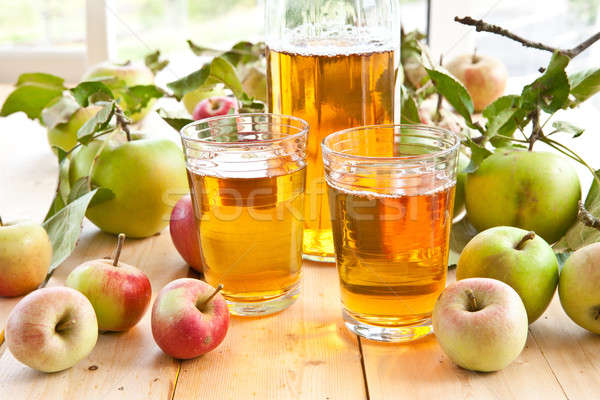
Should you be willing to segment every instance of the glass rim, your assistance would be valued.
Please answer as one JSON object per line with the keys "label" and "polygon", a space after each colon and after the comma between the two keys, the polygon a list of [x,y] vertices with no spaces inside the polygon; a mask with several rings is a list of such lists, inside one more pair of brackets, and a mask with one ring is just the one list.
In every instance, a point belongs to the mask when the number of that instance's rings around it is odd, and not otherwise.
{"label": "glass rim", "polygon": [[[332,154],[345,158],[354,160],[375,161],[384,161],[421,160],[425,160],[447,155],[458,150],[461,144],[460,135],[447,129],[435,126],[422,124],[374,124],[372,125],[360,126],[346,129],[329,134],[322,140],[321,145],[323,153]],[[394,129],[396,128],[406,128],[443,133],[455,139],[455,143],[448,148],[424,154],[416,155],[394,156],[367,156],[350,154],[339,151],[333,150],[326,144],[327,140],[347,133],[370,129]]]}
{"label": "glass rim", "polygon": [[[182,127],[179,131],[179,133],[183,141],[188,141],[210,145],[233,148],[240,147],[256,147],[268,144],[278,143],[283,141],[300,137],[308,133],[310,127],[307,121],[301,118],[285,114],[267,113],[238,113],[236,114],[230,114],[211,117],[191,122]],[[184,132],[200,124],[223,120],[245,117],[254,117],[259,116],[274,117],[282,119],[286,119],[298,122],[301,127],[297,127],[287,124],[282,126],[295,128],[299,129],[299,132],[287,135],[283,137],[274,139],[258,139],[253,141],[243,142],[232,142],[210,141],[203,138],[194,138],[187,136]],[[207,127],[206,130],[212,129]]]}

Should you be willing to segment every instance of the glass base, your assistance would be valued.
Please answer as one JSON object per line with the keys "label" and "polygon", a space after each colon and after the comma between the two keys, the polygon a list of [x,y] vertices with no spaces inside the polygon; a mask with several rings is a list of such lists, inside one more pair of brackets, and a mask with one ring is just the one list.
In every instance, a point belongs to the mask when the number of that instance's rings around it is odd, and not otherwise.
{"label": "glass base", "polygon": [[298,284],[289,289],[286,293],[278,297],[259,302],[243,302],[233,301],[226,298],[226,300],[229,310],[232,315],[243,316],[262,316],[277,313],[291,306],[297,300],[300,290],[300,284],[298,281]]}
{"label": "glass base", "polygon": [[304,260],[327,263],[334,263],[336,262],[335,255],[322,255],[308,254],[304,253],[302,256]]}
{"label": "glass base", "polygon": [[430,334],[433,330],[430,317],[415,324],[394,327],[386,326],[380,326],[368,324],[357,319],[350,314],[347,310],[343,310],[343,317],[346,327],[354,333],[366,339],[383,342],[398,343],[414,341]]}

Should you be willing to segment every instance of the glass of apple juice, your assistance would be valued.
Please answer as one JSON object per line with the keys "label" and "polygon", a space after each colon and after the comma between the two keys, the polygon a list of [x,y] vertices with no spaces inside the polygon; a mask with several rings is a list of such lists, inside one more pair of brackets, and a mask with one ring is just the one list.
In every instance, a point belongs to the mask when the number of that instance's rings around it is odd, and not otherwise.
{"label": "glass of apple juice", "polygon": [[445,286],[456,177],[457,158],[460,139],[456,134],[439,128],[421,125],[376,125],[349,129],[331,134],[323,140],[322,147],[337,264],[345,324],[352,332],[369,339],[388,342],[401,342],[414,340],[431,333],[431,316],[435,301]]}
{"label": "glass of apple juice", "polygon": [[213,286],[223,285],[222,293],[228,303],[231,313],[237,315],[265,315],[283,310],[293,303],[298,295],[301,275],[305,173],[305,144],[309,128],[307,123],[301,119],[289,116],[270,114],[241,114],[215,117],[194,122],[182,128],[181,133],[196,220],[197,230],[203,256],[205,280]]}

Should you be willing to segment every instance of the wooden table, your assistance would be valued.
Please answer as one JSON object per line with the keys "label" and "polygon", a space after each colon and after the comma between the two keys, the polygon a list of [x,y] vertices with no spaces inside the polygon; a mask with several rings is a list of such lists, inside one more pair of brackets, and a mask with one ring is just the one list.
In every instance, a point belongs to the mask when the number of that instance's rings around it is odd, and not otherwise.
{"label": "wooden table", "polygon": [[[190,361],[177,361],[163,354],[152,340],[149,312],[136,327],[125,333],[100,335],[96,347],[88,357],[69,370],[52,374],[39,373],[17,362],[4,345],[0,347],[0,399],[87,399],[344,399],[544,399],[600,399],[600,337],[591,334],[572,323],[563,312],[556,296],[547,312],[530,327],[526,348],[517,360],[504,370],[496,373],[474,373],[456,367],[442,352],[433,335],[412,344],[382,344],[360,339],[346,329],[341,318],[337,275],[333,265],[305,262],[302,293],[294,305],[280,314],[262,318],[232,318],[229,332],[221,346],[211,353]],[[44,129],[19,114],[0,119],[0,213],[6,220],[25,217],[41,220],[52,198],[56,176],[55,160],[46,143]],[[160,235],[142,240],[127,240],[121,259],[142,269],[150,278],[154,295],[169,281],[191,274],[173,246],[166,229]],[[61,285],[70,271],[81,262],[111,254],[116,238],[102,233],[86,220],[81,239],[75,252],[54,274],[48,285]],[[0,299],[0,326],[4,326],[8,314],[19,299]],[[578,145],[589,161],[594,149],[585,149],[598,140],[593,138]],[[592,118],[589,123],[590,129],[596,129]]]}

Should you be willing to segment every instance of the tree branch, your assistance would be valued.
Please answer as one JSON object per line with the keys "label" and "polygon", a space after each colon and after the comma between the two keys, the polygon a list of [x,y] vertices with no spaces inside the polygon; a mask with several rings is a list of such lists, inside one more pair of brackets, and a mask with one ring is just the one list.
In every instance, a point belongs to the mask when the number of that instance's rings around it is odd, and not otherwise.
{"label": "tree branch", "polygon": [[587,210],[584,206],[583,202],[579,200],[578,207],[579,207],[578,214],[578,218],[585,226],[593,228],[600,230],[600,219],[596,217]]}
{"label": "tree branch", "polygon": [[561,49],[549,46],[539,42],[531,41],[515,34],[499,26],[487,23],[482,20],[477,20],[467,16],[463,18],[455,17],[455,21],[465,25],[474,26],[478,32],[483,31],[492,33],[509,38],[522,44],[523,46],[551,52],[559,52],[571,58],[573,58],[585,50],[597,41],[600,40],[600,32],[598,32],[583,42],[571,49]]}

